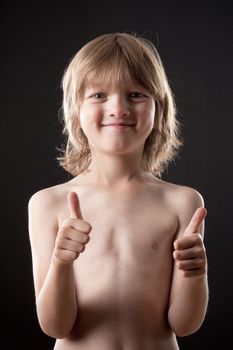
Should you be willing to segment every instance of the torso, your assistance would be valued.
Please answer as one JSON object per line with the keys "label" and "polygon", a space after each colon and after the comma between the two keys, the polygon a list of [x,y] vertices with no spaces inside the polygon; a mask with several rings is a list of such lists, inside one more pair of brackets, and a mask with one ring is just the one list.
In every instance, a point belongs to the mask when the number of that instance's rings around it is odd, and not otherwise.
{"label": "torso", "polygon": [[177,231],[178,223],[174,198],[179,186],[164,182],[157,179],[126,189],[121,192],[103,189],[72,181],[55,187],[59,201],[58,219],[59,225],[70,215],[67,204],[67,191],[76,191],[79,197],[83,219],[93,225],[89,240],[85,250],[74,263],[74,271],[76,279],[77,288],[78,308],[77,321],[69,338],[57,340],[54,349],[59,350],[90,350],[94,349],[109,350],[178,350],[175,336],[169,328],[167,321],[167,312],[173,265],[172,250],[172,244]]}

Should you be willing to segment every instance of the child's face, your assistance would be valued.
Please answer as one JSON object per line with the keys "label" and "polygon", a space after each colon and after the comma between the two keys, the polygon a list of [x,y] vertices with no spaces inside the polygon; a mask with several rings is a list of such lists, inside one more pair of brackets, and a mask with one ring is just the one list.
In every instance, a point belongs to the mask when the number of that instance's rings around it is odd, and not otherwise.
{"label": "child's face", "polygon": [[123,154],[139,152],[143,152],[144,144],[154,125],[155,111],[155,102],[153,96],[142,86],[136,82],[132,82],[129,87],[124,86],[116,87],[107,87],[104,82],[96,82],[88,85],[84,93],[84,97],[80,106],[80,121],[82,129],[88,140],[90,148],[92,153],[96,151],[102,151],[115,154]]}

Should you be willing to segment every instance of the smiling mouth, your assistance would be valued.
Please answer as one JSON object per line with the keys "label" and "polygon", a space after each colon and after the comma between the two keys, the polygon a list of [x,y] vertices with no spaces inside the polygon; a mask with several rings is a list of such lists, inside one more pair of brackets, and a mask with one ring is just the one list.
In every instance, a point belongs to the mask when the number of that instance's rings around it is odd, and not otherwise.
{"label": "smiling mouth", "polygon": [[132,127],[136,125],[136,124],[119,123],[112,123],[108,124],[102,124],[102,126],[107,127]]}

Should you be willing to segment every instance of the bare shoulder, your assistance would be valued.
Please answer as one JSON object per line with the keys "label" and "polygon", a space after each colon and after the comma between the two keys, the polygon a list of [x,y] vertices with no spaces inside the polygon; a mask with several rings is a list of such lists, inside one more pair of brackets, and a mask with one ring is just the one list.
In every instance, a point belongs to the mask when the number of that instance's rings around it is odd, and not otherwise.
{"label": "bare shoulder", "polygon": [[201,207],[205,207],[204,199],[202,194],[196,189],[192,187],[181,185],[159,180],[159,185],[163,194],[163,198],[165,198],[167,204],[172,210],[172,211],[176,216],[180,227],[183,228],[187,226],[191,219],[197,209]]}
{"label": "bare shoulder", "polygon": [[164,181],[156,178],[154,182],[156,186],[159,185],[160,189],[167,201],[174,205],[183,209],[188,206],[204,206],[204,199],[201,193],[196,189],[188,186],[176,184],[171,182]]}
{"label": "bare shoulder", "polygon": [[182,210],[185,210],[185,208],[190,207],[197,207],[204,206],[204,199],[202,195],[197,189],[187,186],[168,183],[167,186],[167,195],[170,199],[176,206]]}
{"label": "bare shoulder", "polygon": [[55,207],[57,206],[58,200],[61,195],[61,190],[60,185],[56,185],[51,187],[41,189],[33,194],[32,195],[29,200],[28,204],[28,208],[29,212],[36,210],[43,209],[44,211],[51,210]]}
{"label": "bare shoulder", "polygon": [[64,183],[41,189],[34,193],[32,195],[29,199],[28,204],[28,208],[29,222],[33,220],[37,222],[40,220],[42,223],[46,218],[46,222],[51,222],[49,223],[54,225],[58,222],[57,215],[60,209],[64,204],[65,199],[66,201],[68,190],[69,192],[69,187],[68,183]]}
{"label": "bare shoulder", "polygon": [[46,209],[57,208],[61,203],[64,199],[68,192],[73,189],[72,186],[72,181],[68,181],[63,183],[52,186],[51,187],[43,188],[32,194],[32,195],[29,200],[28,205],[29,208],[42,207]]}
{"label": "bare shoulder", "polygon": [[[183,233],[190,222],[196,210],[201,207],[205,207],[204,199],[202,194],[196,189],[188,186],[179,185],[170,183],[164,183],[163,185],[165,189],[166,197],[169,203],[172,207],[177,217],[179,225],[179,230],[178,235],[183,234]],[[200,233],[204,236],[204,220],[200,228]]]}
{"label": "bare shoulder", "polygon": [[38,222],[39,219],[42,223],[45,218],[47,223],[49,220],[51,224],[56,222],[57,224],[59,221],[59,217],[64,211],[67,206],[67,196],[70,191],[80,191],[80,188],[82,188],[82,185],[77,177],[76,178],[63,183],[57,184],[53,186],[41,189],[31,195],[28,202],[28,210],[29,220],[32,218]]}

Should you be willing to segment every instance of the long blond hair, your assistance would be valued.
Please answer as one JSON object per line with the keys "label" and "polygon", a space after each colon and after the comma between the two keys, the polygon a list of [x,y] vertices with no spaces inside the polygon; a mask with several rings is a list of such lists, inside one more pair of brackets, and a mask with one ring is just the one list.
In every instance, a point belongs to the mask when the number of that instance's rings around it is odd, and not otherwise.
{"label": "long blond hair", "polygon": [[142,169],[160,177],[170,161],[174,159],[183,143],[180,134],[180,128],[181,124],[176,117],[176,108],[173,95],[160,57],[153,43],[147,39],[134,34],[124,33],[111,33],[100,36],[89,42],[80,49],[72,59],[66,69],[62,80],[63,98],[62,111],[63,133],[65,136],[65,142],[61,151],[62,155],[57,158],[61,166],[67,171],[74,176],[79,174],[88,168],[91,162],[91,154],[87,139],[80,126],[79,113],[79,108],[82,101],[85,89],[88,83],[93,79],[99,78],[103,81],[119,83],[136,80],[153,95],[156,103],[155,123],[156,127],[151,132],[145,142],[142,160]]}

